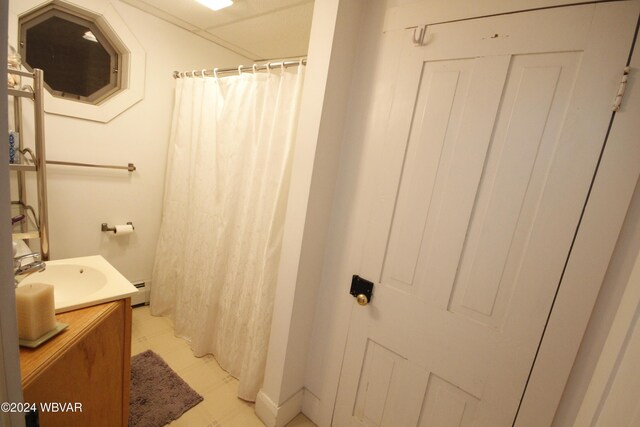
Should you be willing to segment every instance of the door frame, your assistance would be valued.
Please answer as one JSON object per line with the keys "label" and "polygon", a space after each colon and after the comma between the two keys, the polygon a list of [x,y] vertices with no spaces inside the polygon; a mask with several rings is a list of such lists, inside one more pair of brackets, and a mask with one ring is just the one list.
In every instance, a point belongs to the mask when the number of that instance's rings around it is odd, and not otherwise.
{"label": "door frame", "polygon": [[[1,221],[0,226],[0,402],[22,402],[22,392],[20,372],[17,325],[13,283],[14,279],[12,264],[11,235],[12,231],[8,221]],[[10,214],[10,200],[8,156],[8,150],[0,150],[0,177],[4,177],[0,182],[0,218],[8,218]],[[0,117],[4,118],[0,122],[0,134],[6,135],[8,130],[8,106],[6,85],[0,88]],[[0,46],[7,46],[8,28],[8,1],[0,2]],[[15,412],[13,413],[0,413],[0,425],[11,427],[25,426],[24,414]],[[0,55],[0,63],[6,64],[7,54],[6,48]]]}
{"label": "door frame", "polygon": [[637,81],[640,76],[640,46],[637,29],[628,64],[632,69],[621,109],[612,115],[610,127],[587,201],[548,321],[529,378],[514,425],[519,427],[551,425],[572,368],[621,230],[640,174],[640,145],[637,140],[640,130],[640,123],[636,119],[640,114],[640,86]]}

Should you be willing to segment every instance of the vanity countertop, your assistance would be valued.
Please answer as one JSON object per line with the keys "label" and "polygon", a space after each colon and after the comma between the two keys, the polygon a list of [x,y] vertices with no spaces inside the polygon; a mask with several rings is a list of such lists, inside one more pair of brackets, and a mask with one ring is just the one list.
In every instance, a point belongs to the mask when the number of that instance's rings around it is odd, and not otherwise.
{"label": "vanity countertop", "polygon": [[21,376],[23,388],[27,387],[42,372],[62,355],[67,348],[71,346],[82,337],[84,332],[99,322],[117,308],[121,301],[115,301],[59,314],[56,315],[56,321],[69,324],[69,327],[56,336],[35,349],[20,347],[20,354]]}

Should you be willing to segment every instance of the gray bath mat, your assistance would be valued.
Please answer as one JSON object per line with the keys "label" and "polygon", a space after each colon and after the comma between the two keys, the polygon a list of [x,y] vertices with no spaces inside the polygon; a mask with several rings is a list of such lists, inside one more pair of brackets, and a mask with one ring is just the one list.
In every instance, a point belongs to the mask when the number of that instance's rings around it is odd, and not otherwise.
{"label": "gray bath mat", "polygon": [[131,364],[131,386],[129,416],[129,427],[161,427],[180,417],[185,412],[203,400],[203,397],[196,392],[183,380],[156,354],[151,349],[132,357]]}

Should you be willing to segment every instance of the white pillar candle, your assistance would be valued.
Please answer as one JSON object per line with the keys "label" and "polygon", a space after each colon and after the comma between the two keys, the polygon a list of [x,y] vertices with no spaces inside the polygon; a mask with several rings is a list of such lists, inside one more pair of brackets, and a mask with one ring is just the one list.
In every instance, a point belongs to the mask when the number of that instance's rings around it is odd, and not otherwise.
{"label": "white pillar candle", "polygon": [[16,287],[16,304],[19,338],[27,340],[33,340],[37,339],[56,327],[54,299],[54,286],[40,283],[34,283]]}

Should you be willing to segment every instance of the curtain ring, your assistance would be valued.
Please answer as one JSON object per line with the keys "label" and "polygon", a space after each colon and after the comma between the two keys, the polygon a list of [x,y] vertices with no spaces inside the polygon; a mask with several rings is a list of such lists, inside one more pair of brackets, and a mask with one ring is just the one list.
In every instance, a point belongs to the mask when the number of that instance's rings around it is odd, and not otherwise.
{"label": "curtain ring", "polygon": [[196,70],[192,70],[191,73],[191,77],[196,77]]}
{"label": "curtain ring", "polygon": [[281,75],[283,75],[285,71],[285,62],[283,59],[281,63],[280,62],[281,70]]}
{"label": "curtain ring", "polygon": [[252,67],[254,75],[257,71],[257,64],[254,63]]}
{"label": "curtain ring", "polygon": [[205,78],[205,75],[206,69],[202,69],[201,72],[201,78]]}
{"label": "curtain ring", "polygon": [[214,74],[214,76],[217,80],[218,78],[218,68],[214,68],[213,72]]}
{"label": "curtain ring", "polygon": [[238,67],[238,75],[240,76],[242,75],[242,71],[243,67],[244,66],[240,65]]}

